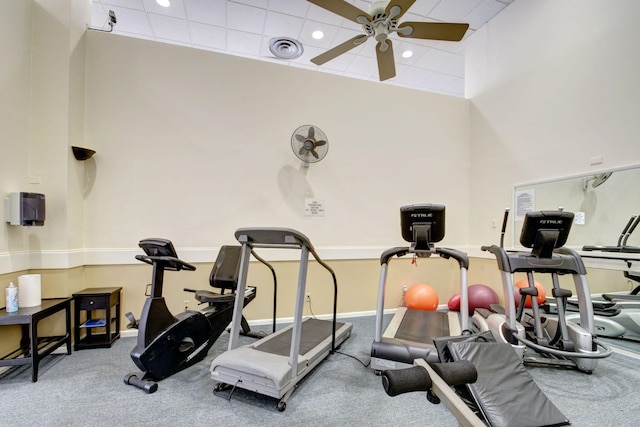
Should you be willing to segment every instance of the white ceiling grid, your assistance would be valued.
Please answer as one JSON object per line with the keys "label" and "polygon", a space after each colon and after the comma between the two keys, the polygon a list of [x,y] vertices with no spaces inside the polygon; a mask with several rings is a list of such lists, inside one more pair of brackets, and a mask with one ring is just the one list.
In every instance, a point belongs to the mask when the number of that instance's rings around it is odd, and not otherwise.
{"label": "white ceiling grid", "polygon": [[[171,7],[161,7],[155,0],[93,0],[91,27],[108,29],[108,10],[114,10],[117,20],[112,33],[240,56],[373,81],[379,81],[374,44],[371,40],[321,66],[314,65],[310,59],[363,32],[359,25],[303,0],[171,0]],[[397,76],[381,83],[455,96],[464,98],[464,44],[469,36],[515,0],[417,0],[400,21],[452,22],[470,23],[470,28],[461,42],[448,42],[392,37]],[[304,50],[300,57],[289,60],[275,58],[269,51],[269,41],[275,37],[286,37],[296,39],[302,43]],[[371,1],[361,0],[347,0],[368,13]],[[314,40],[310,34],[316,30],[324,31],[324,39]],[[415,54],[410,58],[402,58],[401,53],[409,48]]]}

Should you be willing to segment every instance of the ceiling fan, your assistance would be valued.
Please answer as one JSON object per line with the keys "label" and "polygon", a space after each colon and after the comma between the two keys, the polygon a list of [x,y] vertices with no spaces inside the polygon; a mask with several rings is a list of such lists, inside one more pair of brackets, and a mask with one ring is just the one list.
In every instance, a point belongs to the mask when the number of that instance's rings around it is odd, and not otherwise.
{"label": "ceiling fan", "polygon": [[370,13],[365,12],[344,0],[308,0],[309,2],[361,25],[365,34],[358,35],[310,60],[315,64],[321,65],[362,44],[372,36],[377,42],[376,53],[380,82],[396,76],[392,42],[388,35],[395,33],[402,37],[434,40],[453,41],[461,41],[470,24],[462,23],[418,22],[398,22],[416,0],[392,0],[374,1],[370,7]]}

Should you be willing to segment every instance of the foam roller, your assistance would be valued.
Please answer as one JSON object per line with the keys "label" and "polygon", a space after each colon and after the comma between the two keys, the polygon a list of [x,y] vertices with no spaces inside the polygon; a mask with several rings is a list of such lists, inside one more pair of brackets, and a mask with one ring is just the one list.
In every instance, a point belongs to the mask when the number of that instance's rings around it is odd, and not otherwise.
{"label": "foam roller", "polygon": [[[403,393],[419,391],[429,391],[432,385],[432,381],[426,369],[420,366],[413,366],[415,367],[397,370],[387,370],[382,372],[382,381],[384,389],[389,396],[396,396]],[[464,360],[448,363],[436,363],[430,364],[431,368],[449,385],[457,385],[471,383],[477,381],[477,372],[475,367],[471,362]]]}

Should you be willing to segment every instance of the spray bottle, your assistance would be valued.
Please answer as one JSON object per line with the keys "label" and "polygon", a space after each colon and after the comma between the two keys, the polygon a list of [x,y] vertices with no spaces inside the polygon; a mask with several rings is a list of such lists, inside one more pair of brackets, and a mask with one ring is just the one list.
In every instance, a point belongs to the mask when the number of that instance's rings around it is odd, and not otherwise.
{"label": "spray bottle", "polygon": [[14,312],[18,311],[18,290],[12,281],[7,288],[5,293],[6,301],[6,312]]}

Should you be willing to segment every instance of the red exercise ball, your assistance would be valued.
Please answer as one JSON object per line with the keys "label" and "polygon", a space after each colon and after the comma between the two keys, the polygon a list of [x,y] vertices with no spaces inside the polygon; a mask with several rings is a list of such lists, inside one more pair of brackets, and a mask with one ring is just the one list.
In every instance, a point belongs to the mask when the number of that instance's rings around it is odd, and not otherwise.
{"label": "red exercise ball", "polygon": [[[519,290],[521,288],[528,288],[529,284],[528,279],[522,279],[515,283],[514,296],[516,307],[519,305],[521,297]],[[536,281],[534,281],[535,286],[538,290],[538,294],[537,299],[538,305],[544,304],[546,299],[546,291],[543,285]],[[532,301],[530,296],[527,296],[525,302],[525,307],[530,308],[532,307]]]}
{"label": "red exercise ball", "polygon": [[412,285],[406,292],[404,298],[405,304],[408,308],[413,309],[426,310],[433,311],[437,310],[439,302],[438,294],[432,287],[427,284],[420,283]]}
{"label": "red exercise ball", "polygon": [[[482,308],[491,310],[491,304],[499,304],[499,298],[497,294],[493,289],[486,285],[480,284],[475,284],[468,287],[468,295],[469,315],[473,315],[476,308]],[[449,309],[453,311],[460,311],[460,294],[456,294],[449,300],[448,305]]]}

